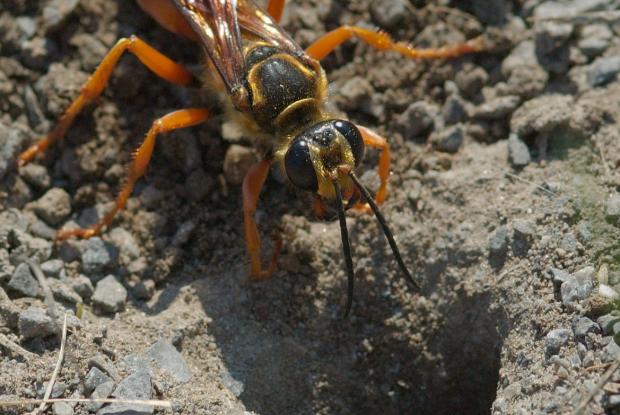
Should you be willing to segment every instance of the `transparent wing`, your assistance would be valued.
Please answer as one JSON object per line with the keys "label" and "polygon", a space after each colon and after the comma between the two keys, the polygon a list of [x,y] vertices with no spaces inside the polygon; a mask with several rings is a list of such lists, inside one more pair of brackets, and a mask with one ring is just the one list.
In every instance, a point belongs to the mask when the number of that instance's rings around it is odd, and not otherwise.
{"label": "transparent wing", "polygon": [[228,89],[230,94],[243,86],[243,81],[246,75],[246,70],[243,53],[243,41],[242,34],[253,36],[292,54],[296,56],[308,58],[303,49],[285,32],[278,25],[265,11],[250,0],[174,0],[177,6],[195,33],[199,36],[208,55],[216,67]]}

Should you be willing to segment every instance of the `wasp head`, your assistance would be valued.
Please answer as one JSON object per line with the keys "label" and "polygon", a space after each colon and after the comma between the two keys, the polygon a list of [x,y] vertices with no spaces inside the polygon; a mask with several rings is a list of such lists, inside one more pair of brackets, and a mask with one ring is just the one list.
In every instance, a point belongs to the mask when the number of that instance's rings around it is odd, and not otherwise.
{"label": "wasp head", "polygon": [[346,199],[353,194],[354,186],[348,174],[361,163],[364,153],[364,145],[362,137],[357,127],[349,121],[337,119],[332,119],[314,124],[302,131],[294,137],[284,156],[284,169],[289,179],[293,185],[301,189],[315,192],[324,199],[334,200],[336,196],[333,183],[338,182]]}

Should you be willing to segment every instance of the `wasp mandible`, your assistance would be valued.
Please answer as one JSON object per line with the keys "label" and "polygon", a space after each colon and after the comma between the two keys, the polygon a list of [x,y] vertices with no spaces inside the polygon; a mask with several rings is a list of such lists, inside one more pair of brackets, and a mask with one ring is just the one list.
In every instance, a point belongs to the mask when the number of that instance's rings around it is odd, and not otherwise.
{"label": "wasp mandible", "polygon": [[[319,62],[345,41],[356,38],[379,50],[396,52],[408,58],[438,59],[455,57],[484,49],[480,37],[458,45],[434,49],[416,49],[406,44],[394,41],[385,33],[354,26],[343,26],[325,34],[304,50],[278,25],[286,0],[269,0],[265,10],[250,0],[137,0],[139,6],[169,31],[198,42],[206,55],[205,83],[220,93],[224,111],[244,128],[246,137],[254,137],[257,146],[267,149],[262,160],[248,170],[242,185],[245,240],[250,259],[250,275],[254,278],[265,278],[274,272],[281,244],[277,241],[269,264],[263,268],[260,257],[260,238],[254,217],[260,192],[272,166],[278,166],[294,187],[315,193],[315,211],[320,214],[326,210],[326,203],[333,204],[338,213],[348,281],[348,294],[345,315],[349,314],[353,299],[354,280],[352,259],[344,211],[351,207],[372,211],[380,224],[401,270],[411,285],[418,285],[405,265],[392,234],[378,207],[386,197],[390,163],[390,154],[387,140],[368,129],[331,115],[326,108],[328,81]],[[174,84],[189,85],[195,78],[186,68],[165,56],[136,36],[118,40],[82,88],[81,92],[61,117],[54,129],[19,156],[18,163],[22,166],[63,136],[81,110],[101,94],[121,56],[128,50],[158,76]],[[137,181],[146,171],[159,134],[204,123],[212,115],[208,108],[185,108],[170,113],[154,121],[143,142],[136,151],[125,182],[113,208],[93,227],[58,231],[57,238],[79,237],[86,238],[99,234],[125,205]],[[354,172],[363,158],[366,146],[381,150],[377,169],[381,184],[373,198]]]}

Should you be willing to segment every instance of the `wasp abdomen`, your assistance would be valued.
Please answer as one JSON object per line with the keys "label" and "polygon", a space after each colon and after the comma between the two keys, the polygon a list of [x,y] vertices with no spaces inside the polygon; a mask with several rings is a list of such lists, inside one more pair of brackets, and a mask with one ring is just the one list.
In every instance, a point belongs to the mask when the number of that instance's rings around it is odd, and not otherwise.
{"label": "wasp abdomen", "polygon": [[275,53],[272,48],[259,46],[248,53],[246,63],[253,63],[253,66],[249,67],[247,79],[252,101],[251,106],[254,117],[260,126],[267,131],[274,131],[273,121],[289,106],[301,100],[317,97],[319,93],[318,86],[318,74],[293,56],[285,53]]}

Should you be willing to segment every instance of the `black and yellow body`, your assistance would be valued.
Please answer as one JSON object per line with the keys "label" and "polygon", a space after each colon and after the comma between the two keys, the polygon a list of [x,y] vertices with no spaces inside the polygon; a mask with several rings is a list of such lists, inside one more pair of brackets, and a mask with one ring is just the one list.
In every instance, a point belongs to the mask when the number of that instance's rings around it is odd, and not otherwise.
{"label": "black and yellow body", "polygon": [[344,194],[351,196],[354,187],[346,174],[338,174],[338,167],[347,166],[350,171],[359,164],[364,152],[364,145],[360,134],[355,126],[347,121],[336,119],[325,110],[328,87],[327,78],[318,61],[294,55],[269,44],[245,39],[246,44],[244,50],[244,59],[247,73],[243,87],[246,91],[240,95],[247,96],[247,101],[239,106],[233,99],[228,110],[239,114],[228,114],[235,118],[242,116],[248,137],[264,136],[275,161],[296,188],[315,192],[324,199],[335,199],[333,180],[338,180]]}

